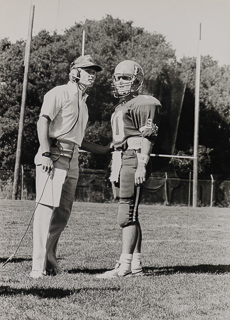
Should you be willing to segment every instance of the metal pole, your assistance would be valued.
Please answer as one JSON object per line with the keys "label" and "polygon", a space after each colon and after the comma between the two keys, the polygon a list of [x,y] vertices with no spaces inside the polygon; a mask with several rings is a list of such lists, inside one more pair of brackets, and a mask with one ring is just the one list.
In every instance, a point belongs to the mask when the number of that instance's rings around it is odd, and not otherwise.
{"label": "metal pole", "polygon": [[183,158],[190,159],[194,159],[194,157],[192,156],[184,156],[174,155],[160,154],[153,154],[153,153],[149,155],[152,157],[161,157],[176,158]]}
{"label": "metal pole", "polygon": [[214,179],[212,174],[210,174],[211,180],[211,188],[210,203],[210,207],[214,206],[213,205],[213,195],[214,183]]}
{"label": "metal pole", "polygon": [[197,207],[197,199],[198,179],[198,147],[199,135],[198,131],[199,121],[199,97],[200,77],[200,53],[201,33],[201,23],[200,26],[199,35],[198,52],[196,64],[196,77],[195,98],[195,109],[194,130],[194,150],[193,171],[193,207]]}
{"label": "metal pole", "polygon": [[85,31],[83,28],[82,42],[82,56],[84,56],[85,44]]}
{"label": "metal pole", "polygon": [[189,172],[189,181],[188,196],[188,206],[192,205],[191,204],[191,172]]}
{"label": "metal pole", "polygon": [[21,198],[20,198],[22,201],[23,197],[24,183],[24,168],[22,164],[21,166]]}
{"label": "metal pole", "polygon": [[164,186],[165,196],[165,205],[169,205],[168,197],[167,188],[167,178],[168,180],[167,172],[165,172],[165,182]]}
{"label": "metal pole", "polygon": [[19,124],[18,139],[17,143],[16,158],[15,163],[14,178],[12,195],[12,199],[17,199],[18,186],[19,174],[20,167],[21,151],[22,140],[23,130],[24,118],[25,110],[26,96],[28,77],[29,62],[30,54],[30,49],[32,34],[33,25],[34,13],[35,6],[31,4],[30,13],[29,26],[28,30],[28,34],[25,51],[25,56],[24,65],[25,69],[24,71],[23,90],[22,95],[21,108]]}

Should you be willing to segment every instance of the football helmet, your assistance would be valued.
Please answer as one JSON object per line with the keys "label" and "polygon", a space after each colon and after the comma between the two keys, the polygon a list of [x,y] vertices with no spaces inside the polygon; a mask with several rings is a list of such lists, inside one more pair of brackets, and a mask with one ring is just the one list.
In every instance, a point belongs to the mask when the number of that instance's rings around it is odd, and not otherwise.
{"label": "football helmet", "polygon": [[113,84],[112,84],[114,96],[117,98],[128,96],[131,93],[137,92],[141,87],[143,83],[144,77],[144,73],[142,68],[139,64],[134,61],[130,60],[125,60],[118,64],[115,69],[112,80],[113,80]]}

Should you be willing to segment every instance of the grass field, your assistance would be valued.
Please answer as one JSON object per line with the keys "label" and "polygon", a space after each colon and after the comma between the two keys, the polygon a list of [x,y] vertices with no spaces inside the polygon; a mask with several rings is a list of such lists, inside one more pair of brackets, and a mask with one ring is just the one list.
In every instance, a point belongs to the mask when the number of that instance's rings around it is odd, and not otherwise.
{"label": "grass field", "polygon": [[[0,320],[49,320],[151,320],[186,320],[217,320],[230,320],[230,208],[196,208],[144,205],[140,207],[140,219],[143,231],[143,261],[145,276],[119,279],[96,279],[96,274],[112,268],[119,257],[121,244],[120,237],[121,233],[116,221],[117,204],[74,203],[73,212],[67,227],[61,236],[58,254],[60,267],[64,270],[62,274],[33,281],[28,276],[31,266],[32,240],[32,225],[29,229],[16,256],[1,270],[0,313]],[[34,208],[34,202],[1,200],[0,205],[1,233],[0,262],[4,263],[15,250],[26,229]]]}

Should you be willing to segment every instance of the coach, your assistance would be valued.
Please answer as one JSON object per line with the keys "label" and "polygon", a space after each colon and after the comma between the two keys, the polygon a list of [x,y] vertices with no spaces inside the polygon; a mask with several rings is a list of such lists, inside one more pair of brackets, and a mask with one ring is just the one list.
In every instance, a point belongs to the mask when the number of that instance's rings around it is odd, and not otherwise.
{"label": "coach", "polygon": [[37,129],[40,146],[37,154],[35,158],[36,170],[36,205],[33,228],[33,254],[32,269],[30,276],[35,279],[40,278],[46,275],[57,275],[58,269],[56,254],[59,238],[69,219],[75,195],[79,173],[78,164],[78,148],[97,153],[106,153],[109,148],[93,144],[83,139],[88,119],[88,111],[86,103],[87,96],[86,92],[87,88],[92,87],[95,81],[97,72],[103,69],[87,54],[76,59],[70,66],[69,81],[66,85],[57,86],[45,94],[43,103],[37,125]]}

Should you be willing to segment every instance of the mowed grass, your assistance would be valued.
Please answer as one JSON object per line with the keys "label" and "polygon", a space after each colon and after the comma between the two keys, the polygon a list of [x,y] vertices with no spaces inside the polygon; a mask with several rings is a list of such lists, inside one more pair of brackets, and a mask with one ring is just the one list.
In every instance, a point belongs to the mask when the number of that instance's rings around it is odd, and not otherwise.
{"label": "mowed grass", "polygon": [[[202,208],[172,207],[153,205],[140,205],[140,218],[143,234],[143,263],[145,276],[119,279],[97,279],[95,275],[112,268],[119,257],[121,248],[121,232],[116,222],[117,204],[74,203],[73,210],[69,223],[61,237],[58,253],[60,266],[64,271],[59,276],[33,280],[28,277],[31,266],[32,240],[32,224],[30,227],[15,257],[1,270],[0,320],[24,319],[43,320],[49,319],[66,320],[124,320],[153,320],[196,319],[215,320],[230,319],[230,208]],[[1,233],[0,257],[2,264],[14,252],[26,229],[34,208],[34,201],[15,201],[1,200],[0,205]]]}

